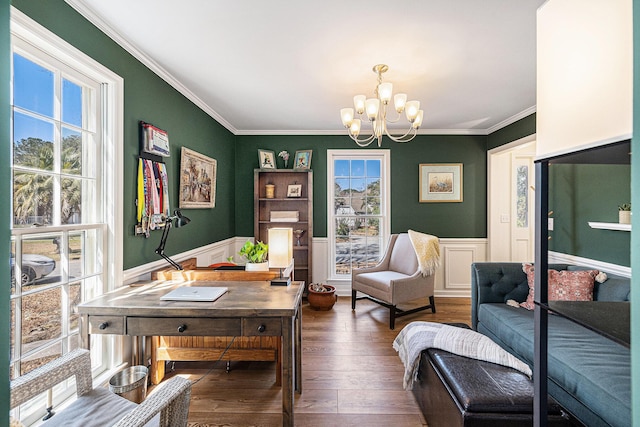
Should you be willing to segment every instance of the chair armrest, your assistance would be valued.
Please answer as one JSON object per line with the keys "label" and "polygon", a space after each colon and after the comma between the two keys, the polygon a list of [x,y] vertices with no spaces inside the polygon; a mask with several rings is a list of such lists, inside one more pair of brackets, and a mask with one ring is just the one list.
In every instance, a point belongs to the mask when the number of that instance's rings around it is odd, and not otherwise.
{"label": "chair armrest", "polygon": [[381,262],[376,265],[372,267],[366,267],[356,268],[352,269],[352,276],[354,277],[360,274],[375,272],[382,271],[387,271],[388,269],[388,263],[385,264]]}
{"label": "chair armrest", "polygon": [[144,401],[115,424],[113,427],[142,427],[160,412],[160,426],[183,427],[187,425],[188,414],[192,383],[187,379],[176,376],[157,387]]}
{"label": "chair armrest", "polygon": [[80,396],[92,390],[92,381],[90,351],[83,349],[76,349],[12,381],[11,380],[10,393],[11,399],[10,408],[14,408],[49,389],[72,376],[76,377],[77,396]]}

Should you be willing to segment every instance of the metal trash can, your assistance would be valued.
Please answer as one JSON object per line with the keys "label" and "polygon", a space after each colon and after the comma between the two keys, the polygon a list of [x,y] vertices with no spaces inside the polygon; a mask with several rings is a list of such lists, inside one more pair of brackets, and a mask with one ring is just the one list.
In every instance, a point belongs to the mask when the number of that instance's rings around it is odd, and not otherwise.
{"label": "metal trash can", "polygon": [[139,404],[146,398],[148,370],[145,366],[132,366],[119,372],[110,378],[109,383],[109,390],[131,401]]}

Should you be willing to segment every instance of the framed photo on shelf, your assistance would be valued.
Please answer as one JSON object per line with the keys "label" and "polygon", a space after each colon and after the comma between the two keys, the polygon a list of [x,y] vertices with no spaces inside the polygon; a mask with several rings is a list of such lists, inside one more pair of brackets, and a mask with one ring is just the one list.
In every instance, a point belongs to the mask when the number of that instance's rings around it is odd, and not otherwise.
{"label": "framed photo on shelf", "polygon": [[290,198],[299,198],[301,197],[301,193],[302,185],[300,184],[291,184],[293,185],[288,185],[287,193],[287,197]]}
{"label": "framed photo on shelf", "polygon": [[455,164],[419,164],[419,202],[463,202],[463,163]]}
{"label": "framed photo on shelf", "polygon": [[312,154],[312,150],[299,150],[295,152],[294,162],[294,166],[293,164],[294,169],[303,170],[309,170],[310,168]]}
{"label": "framed photo on shelf", "polygon": [[187,148],[182,147],[181,151],[180,174],[180,183],[179,208],[215,208],[216,185],[217,161]]}
{"label": "framed photo on shelf", "polygon": [[275,151],[259,149],[258,151],[259,161],[259,167],[262,169],[275,169],[276,162],[275,159]]}

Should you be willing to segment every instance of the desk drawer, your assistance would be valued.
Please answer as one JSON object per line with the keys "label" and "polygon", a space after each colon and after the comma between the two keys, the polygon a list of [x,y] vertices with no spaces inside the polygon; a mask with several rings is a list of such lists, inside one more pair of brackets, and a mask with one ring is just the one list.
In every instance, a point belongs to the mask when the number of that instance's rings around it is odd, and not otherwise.
{"label": "desk drawer", "polygon": [[281,318],[242,318],[242,332],[243,336],[280,336],[282,333]]}
{"label": "desk drawer", "polygon": [[125,324],[123,316],[107,316],[93,315],[88,317],[89,329],[89,334],[112,334],[125,335]]}
{"label": "desk drawer", "polygon": [[241,319],[227,318],[157,318],[127,317],[127,335],[160,336],[213,336],[217,335],[230,336],[239,336],[241,333]]}

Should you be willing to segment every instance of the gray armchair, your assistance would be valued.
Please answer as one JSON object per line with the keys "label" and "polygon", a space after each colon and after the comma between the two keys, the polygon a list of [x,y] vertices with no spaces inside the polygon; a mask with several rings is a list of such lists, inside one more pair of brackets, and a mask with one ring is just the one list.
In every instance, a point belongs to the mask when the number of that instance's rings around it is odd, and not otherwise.
{"label": "gray armchair", "polygon": [[[431,308],[432,312],[436,312],[434,297],[434,275],[423,276],[419,267],[418,259],[408,234],[404,233],[391,235],[384,257],[375,267],[352,269],[352,309],[355,310],[357,300],[368,299],[390,309],[390,329],[395,329],[395,318]],[[398,304],[425,297],[429,298],[430,304],[409,310],[403,310],[397,307]],[[357,291],[367,295],[357,297]]]}
{"label": "gray armchair", "polygon": [[167,427],[186,426],[191,392],[191,381],[177,376],[160,385],[139,405],[123,398],[103,387],[93,388],[92,382],[90,354],[88,350],[77,349],[24,375],[11,382],[11,398],[10,407],[14,408],[67,379],[75,376],[77,395],[77,399],[65,409],[57,413],[42,425],[47,426],[80,426],[85,427],[110,425],[120,427],[156,426]]}

